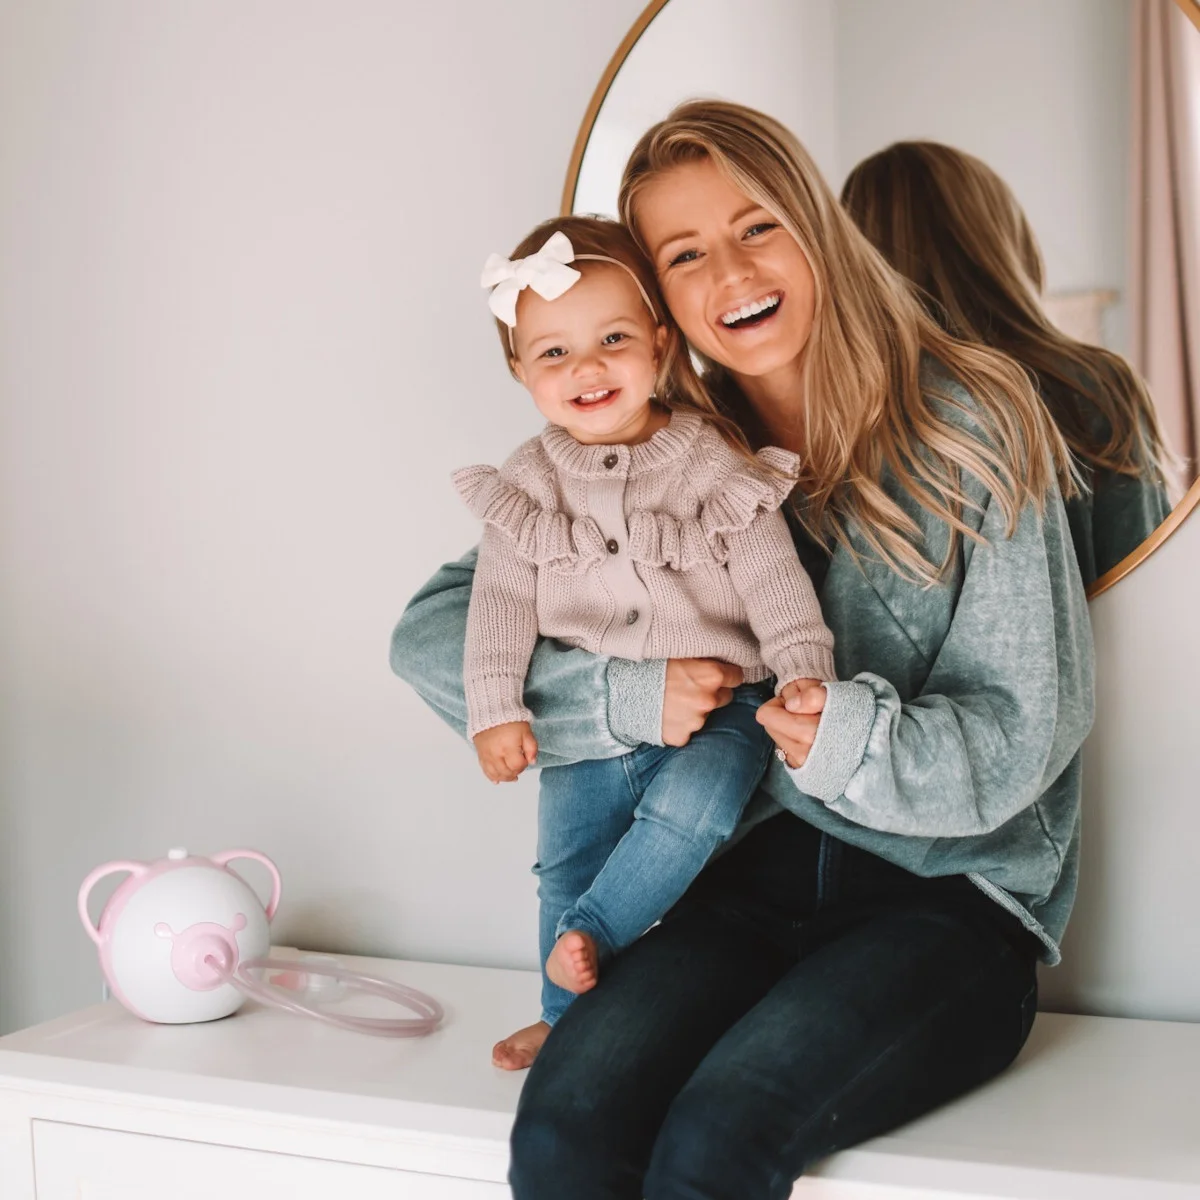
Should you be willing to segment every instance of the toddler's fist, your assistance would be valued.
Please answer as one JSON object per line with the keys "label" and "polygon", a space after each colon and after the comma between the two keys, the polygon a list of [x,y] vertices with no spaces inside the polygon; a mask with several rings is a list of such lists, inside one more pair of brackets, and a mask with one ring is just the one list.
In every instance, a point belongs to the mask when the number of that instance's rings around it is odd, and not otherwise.
{"label": "toddler's fist", "polygon": [[488,728],[476,735],[473,741],[480,764],[486,776],[494,783],[515,781],[524,770],[535,762],[538,747],[529,724],[525,722],[512,722]]}
{"label": "toddler's fist", "polygon": [[780,690],[779,697],[783,702],[784,707],[788,712],[800,714],[817,715],[823,711],[828,693],[819,680],[813,679],[797,679],[788,683]]}

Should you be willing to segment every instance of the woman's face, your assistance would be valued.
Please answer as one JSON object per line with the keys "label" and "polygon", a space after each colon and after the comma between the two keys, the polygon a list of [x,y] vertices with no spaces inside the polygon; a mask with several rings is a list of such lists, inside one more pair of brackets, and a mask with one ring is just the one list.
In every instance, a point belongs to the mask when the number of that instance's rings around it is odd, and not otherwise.
{"label": "woman's face", "polygon": [[655,266],[668,307],[693,347],[740,377],[760,378],[782,372],[794,373],[812,330],[815,303],[815,285],[812,270],[800,246],[774,215],[741,192],[709,159],[676,166],[647,184],[637,198],[634,217]]}

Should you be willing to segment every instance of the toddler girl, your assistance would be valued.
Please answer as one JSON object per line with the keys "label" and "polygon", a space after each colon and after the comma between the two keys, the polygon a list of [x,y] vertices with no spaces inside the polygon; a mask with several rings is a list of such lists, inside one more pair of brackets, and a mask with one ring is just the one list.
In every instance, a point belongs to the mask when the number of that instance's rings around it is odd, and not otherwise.
{"label": "toddler girl", "polygon": [[540,435],[522,444],[501,468],[475,466],[456,471],[453,482],[485,527],[470,602],[464,670],[470,736],[484,772],[494,782],[515,780],[538,754],[522,689],[537,635],[624,660],[711,657],[741,666],[746,681],[685,746],[642,745],[617,758],[543,768],[539,804],[538,863],[544,1028],[526,1031],[537,1045],[574,996],[595,986],[602,962],[637,939],[676,902],[718,846],[729,838],[764,772],[773,745],[755,715],[774,690],[790,694],[834,677],[831,637],[780,510],[799,474],[797,456],[772,446],[753,454],[735,427],[719,414],[691,367],[685,343],[667,314],[651,267],[623,225],[596,218],[569,217],[545,222],[518,246],[511,262],[492,256],[483,274],[510,368],[549,423]]}

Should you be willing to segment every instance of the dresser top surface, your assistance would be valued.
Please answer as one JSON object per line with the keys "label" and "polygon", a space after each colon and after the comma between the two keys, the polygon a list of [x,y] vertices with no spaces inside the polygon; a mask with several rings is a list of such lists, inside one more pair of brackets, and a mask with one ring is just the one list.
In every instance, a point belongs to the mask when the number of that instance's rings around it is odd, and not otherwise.
{"label": "dresser top surface", "polygon": [[[438,999],[446,1011],[442,1027],[426,1038],[390,1038],[350,1032],[249,1001],[234,1015],[219,1021],[187,1025],[155,1025],[139,1020],[113,1000],[0,1039],[0,1079],[35,1075],[41,1079],[184,1100],[208,1100],[217,1095],[228,1106],[270,1107],[314,1116],[327,1108],[330,1117],[390,1125],[400,1120],[422,1125],[421,1111],[444,1116],[446,1129],[485,1135],[510,1125],[523,1077],[491,1066],[491,1046],[503,1036],[538,1019],[540,983],[533,972],[337,956],[347,968],[412,986]],[[392,1005],[367,998],[351,1010],[377,1016],[412,1015]]]}
{"label": "dresser top surface", "polygon": [[[224,1021],[190,1026],[149,1026],[111,1002],[0,1039],[0,1087],[66,1089],[151,1098],[174,1107],[198,1104],[403,1131],[413,1136],[465,1138],[505,1144],[524,1075],[492,1068],[489,1049],[498,1038],[536,1018],[540,978],[534,973],[425,963],[345,958],[347,967],[397,980],[438,997],[447,1012],[443,1028],[429,1038],[389,1039],[360,1035],[251,1004]],[[832,1159],[823,1173],[837,1177],[919,1182],[934,1163],[1008,1175],[1014,1170],[1137,1178],[1148,1197],[1152,1180],[1169,1186],[1200,1184],[1200,1025],[1041,1014],[1018,1062],[997,1081],[905,1128]]]}

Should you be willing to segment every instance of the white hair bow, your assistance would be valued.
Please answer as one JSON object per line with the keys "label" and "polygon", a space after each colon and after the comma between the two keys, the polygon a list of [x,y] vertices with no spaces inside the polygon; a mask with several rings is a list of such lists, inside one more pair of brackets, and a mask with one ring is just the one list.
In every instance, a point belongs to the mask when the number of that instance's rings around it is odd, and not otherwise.
{"label": "white hair bow", "polygon": [[535,254],[511,262],[497,254],[490,255],[482,271],[481,286],[492,288],[488,303],[492,313],[512,329],[516,323],[516,307],[519,294],[525,287],[530,287],[546,300],[552,301],[564,294],[581,276],[579,271],[567,265],[576,259],[569,237],[560,231],[553,234]]}

